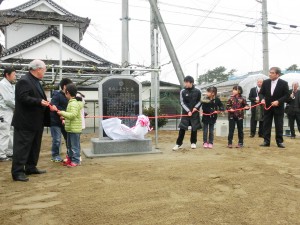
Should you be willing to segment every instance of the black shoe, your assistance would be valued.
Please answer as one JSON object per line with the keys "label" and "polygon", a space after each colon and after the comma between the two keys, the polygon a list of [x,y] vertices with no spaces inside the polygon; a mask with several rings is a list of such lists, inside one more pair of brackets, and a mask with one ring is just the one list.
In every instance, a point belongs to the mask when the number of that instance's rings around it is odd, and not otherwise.
{"label": "black shoe", "polygon": [[258,136],[261,138],[263,138],[263,135],[261,134]]}
{"label": "black shoe", "polygon": [[253,134],[252,134],[248,137],[253,138],[256,136]]}
{"label": "black shoe", "polygon": [[12,177],[14,181],[20,181],[25,182],[29,181],[29,179],[26,175],[22,173],[23,174],[13,175],[12,176]]}
{"label": "black shoe", "polygon": [[279,143],[276,145],[280,148],[285,148],[285,147],[283,143]]}
{"label": "black shoe", "polygon": [[36,168],[35,170],[26,170],[25,173],[27,175],[38,174],[42,174],[46,173],[46,170],[40,170]]}
{"label": "black shoe", "polygon": [[264,147],[269,147],[271,145],[268,143],[264,142],[259,146]]}
{"label": "black shoe", "polygon": [[0,162],[12,161],[12,159],[8,157],[4,157],[6,158],[0,158]]}
{"label": "black shoe", "polygon": [[295,136],[291,136],[291,139],[295,139],[296,137]]}

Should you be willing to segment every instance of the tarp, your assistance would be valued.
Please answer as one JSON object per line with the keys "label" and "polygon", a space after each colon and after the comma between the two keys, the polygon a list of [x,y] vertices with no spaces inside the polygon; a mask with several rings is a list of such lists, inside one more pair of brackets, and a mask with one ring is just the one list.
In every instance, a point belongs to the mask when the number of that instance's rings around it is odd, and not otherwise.
{"label": "tarp", "polygon": [[239,82],[239,87],[240,85],[243,89],[243,96],[246,97],[246,98],[248,102],[248,99],[250,91],[251,88],[256,87],[257,81],[260,77],[261,78],[265,80],[269,78],[269,77],[263,74],[253,74],[255,75],[250,75],[246,78]]}
{"label": "tarp", "polygon": [[292,87],[292,83],[294,82],[298,82],[300,85],[300,73],[289,73],[285,74],[279,77],[282,79],[288,82],[290,90]]}

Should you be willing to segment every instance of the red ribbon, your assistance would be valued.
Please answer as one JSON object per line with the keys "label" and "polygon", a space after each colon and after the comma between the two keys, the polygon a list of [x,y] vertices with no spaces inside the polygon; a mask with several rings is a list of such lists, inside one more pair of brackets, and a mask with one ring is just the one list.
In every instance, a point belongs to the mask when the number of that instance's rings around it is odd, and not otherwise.
{"label": "red ribbon", "polygon": [[[115,117],[122,119],[137,119],[137,116],[87,116],[84,118],[117,118]],[[155,117],[156,116],[148,117],[149,119],[162,118],[174,118],[183,117],[187,117],[190,115],[176,114],[174,115],[163,115]],[[217,114],[223,112],[233,112],[237,111],[246,110],[245,108],[239,108],[231,111],[232,110],[219,111],[215,111],[211,113],[199,113],[202,115],[211,116],[209,115]],[[271,105],[267,108],[265,104],[263,103],[259,103],[254,105],[248,108],[250,109],[256,107],[263,104],[265,110],[269,110],[269,109],[274,106]],[[198,112],[200,112],[199,109]]]}

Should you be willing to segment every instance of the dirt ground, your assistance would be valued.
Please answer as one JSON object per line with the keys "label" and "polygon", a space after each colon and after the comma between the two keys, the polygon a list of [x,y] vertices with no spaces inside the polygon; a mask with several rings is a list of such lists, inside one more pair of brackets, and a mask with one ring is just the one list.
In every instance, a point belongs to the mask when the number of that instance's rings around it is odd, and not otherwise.
{"label": "dirt ground", "polygon": [[[90,159],[83,157],[82,166],[75,168],[66,168],[57,163],[50,162],[50,153],[51,139],[48,135],[44,136],[39,163],[39,168],[47,170],[47,174],[30,176],[30,181],[26,183],[12,181],[10,173],[11,162],[0,163],[0,224],[5,225],[95,225],[109,224],[116,225],[124,224],[159,225],[173,224],[192,225],[198,224],[235,225],[271,225],[284,224],[295,225],[300,224],[300,138],[293,139],[285,138],[286,149],[282,150],[275,145],[273,133],[271,147],[267,148],[259,147],[262,139],[257,137],[250,139],[248,130],[245,134],[245,147],[241,149],[230,149],[226,148],[227,141],[225,137],[216,137],[214,148],[210,150],[204,150],[200,145],[202,137],[202,131],[198,135],[198,147],[195,151],[189,148],[189,132],[185,140],[185,148],[178,152],[171,151],[177,136],[177,131],[159,131],[159,147],[163,154],[156,154],[121,157],[98,158]],[[98,135],[84,134],[82,138],[82,148],[90,147],[90,138]],[[148,136],[154,138],[153,130]]]}

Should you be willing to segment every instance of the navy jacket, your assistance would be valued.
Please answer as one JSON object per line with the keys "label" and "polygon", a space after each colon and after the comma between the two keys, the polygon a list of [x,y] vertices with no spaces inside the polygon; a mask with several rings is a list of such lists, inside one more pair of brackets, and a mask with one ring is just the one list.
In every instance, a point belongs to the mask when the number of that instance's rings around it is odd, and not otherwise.
{"label": "navy jacket", "polygon": [[[51,103],[51,104],[56,106],[58,110],[65,111],[66,111],[67,106],[68,104],[68,100],[65,95],[63,91],[54,91],[52,96]],[[61,121],[60,118],[56,112],[50,112],[51,122],[51,126],[63,126]]]}

